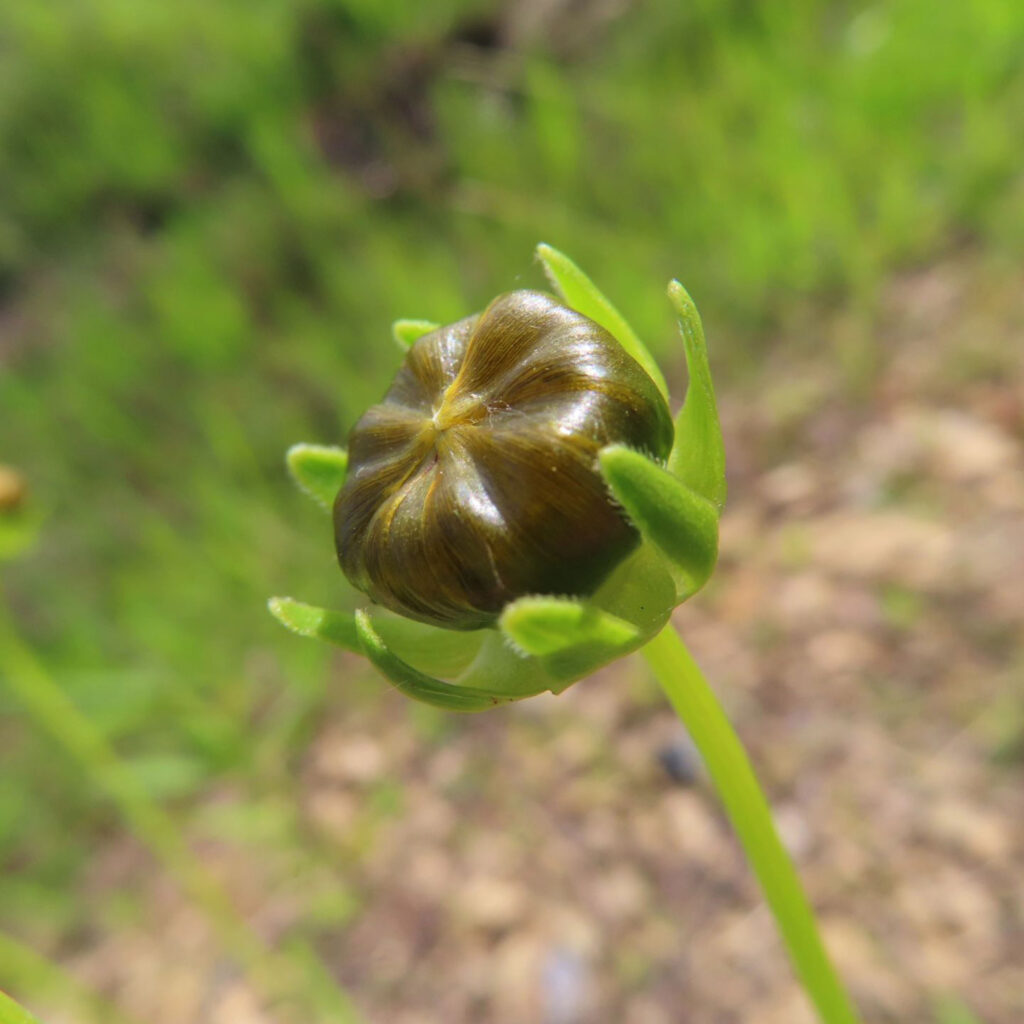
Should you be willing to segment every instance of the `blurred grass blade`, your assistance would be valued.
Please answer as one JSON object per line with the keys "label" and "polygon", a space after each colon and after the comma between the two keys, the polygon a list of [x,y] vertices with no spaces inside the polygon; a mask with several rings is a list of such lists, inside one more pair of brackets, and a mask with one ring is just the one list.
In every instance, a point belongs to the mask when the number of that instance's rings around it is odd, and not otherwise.
{"label": "blurred grass blade", "polygon": [[583,271],[567,255],[542,242],[536,249],[538,257],[551,284],[569,306],[596,322],[610,332],[628,353],[637,361],[656,384],[663,395],[668,399],[668,389],[664,376],[656,362],[640,339],[618,311]]}
{"label": "blurred grass blade", "polygon": [[640,645],[644,636],[636,625],[591,605],[566,598],[548,597],[524,597],[507,606],[500,619],[501,630],[512,644],[538,660],[549,678],[548,687],[552,693],[559,694],[575,681]]}
{"label": "blurred grass blade", "polygon": [[420,337],[437,329],[440,325],[432,321],[412,319],[399,319],[392,324],[392,332],[394,339],[403,350],[409,349]]}
{"label": "blurred grass blade", "polygon": [[530,655],[545,656],[579,645],[597,645],[603,648],[617,648],[627,646],[639,637],[639,630],[632,624],[590,605],[567,598],[540,596],[531,596],[518,599],[506,606],[499,620],[499,626],[514,644]]}
{"label": "blurred grass blade", "polygon": [[686,289],[677,280],[669,283],[668,294],[676,313],[683,340],[689,377],[688,389],[683,407],[676,420],[674,447],[669,459],[669,469],[689,487],[712,502],[720,510],[726,499],[725,454],[714,389],[708,361],[707,345],[700,316]]}
{"label": "blurred grass blade", "polygon": [[38,1019],[0,990],[0,1024],[42,1024]]}
{"label": "blurred grass blade", "polygon": [[203,910],[230,956],[245,970],[248,980],[268,1001],[291,1000],[300,1006],[315,1007],[335,1022],[353,1022],[358,1019],[347,997],[333,982],[328,989],[314,975],[267,945],[238,913],[222,886],[191,850],[172,818],[154,801],[137,776],[125,764],[88,718],[77,708],[30,649],[18,637],[4,615],[0,614],[0,676],[33,718],[85,772],[94,786],[114,803],[137,838],[150,849],[185,892]]}
{"label": "blurred grass blade", "polygon": [[275,618],[289,630],[303,636],[318,639],[354,653],[363,653],[353,616],[300,602],[290,597],[273,597],[268,602],[268,609]]}
{"label": "blurred grass blade", "polygon": [[503,698],[488,695],[482,691],[443,682],[417,670],[393,653],[373,627],[370,617],[365,611],[360,610],[355,613],[355,623],[363,652],[373,665],[401,692],[417,700],[445,710],[469,712],[484,710],[504,702]]}
{"label": "blurred grass blade", "polygon": [[289,472],[300,489],[328,511],[332,509],[335,498],[345,481],[348,460],[346,450],[339,447],[300,443],[292,446],[287,452],[286,459]]}
{"label": "blurred grass blade", "polygon": [[689,488],[670,472],[639,453],[621,446],[609,446],[599,453],[602,472],[616,498],[641,532],[669,561],[680,579],[681,587],[680,598],[692,595],[704,585],[714,569],[718,548],[718,512],[709,501]]}
{"label": "blurred grass blade", "polygon": [[[58,1000],[80,1012],[85,1020],[102,1021],[106,1024],[139,1024],[137,1018],[131,1017],[84,986],[58,964],[50,961],[8,934],[0,931],[0,983],[7,984],[13,978],[22,989],[45,993],[51,1005]],[[0,1024],[7,1023],[0,1006]]]}
{"label": "blurred grass blade", "polygon": [[969,1008],[965,1002],[955,995],[945,995],[937,998],[934,1003],[935,1024],[983,1024],[982,1020]]}

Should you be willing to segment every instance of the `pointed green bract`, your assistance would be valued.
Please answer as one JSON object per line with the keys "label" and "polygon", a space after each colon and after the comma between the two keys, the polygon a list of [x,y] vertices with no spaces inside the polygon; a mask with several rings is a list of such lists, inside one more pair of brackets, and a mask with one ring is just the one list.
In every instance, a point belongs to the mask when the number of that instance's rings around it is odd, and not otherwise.
{"label": "pointed green bract", "polygon": [[646,638],[636,626],[589,603],[566,598],[537,596],[521,598],[506,607],[499,622],[502,631],[517,646],[537,658],[551,679],[547,688],[557,695],[574,682],[641,645]]}
{"label": "pointed green bract", "polygon": [[400,657],[427,674],[447,679],[455,679],[471,664],[477,655],[488,631],[459,631],[442,629],[388,612],[382,611],[374,615],[374,628],[388,647]]}
{"label": "pointed green bract", "polygon": [[590,279],[569,257],[550,246],[542,243],[535,250],[551,284],[569,306],[608,330],[619,342],[629,355],[637,361],[656,384],[664,397],[668,399],[668,390],[665,378],[655,360],[624,318]]}
{"label": "pointed green bract", "polygon": [[668,295],[676,311],[685,349],[689,380],[686,398],[675,424],[675,443],[669,459],[669,468],[685,484],[720,508],[724,505],[726,494],[725,463],[724,447],[702,322],[695,305],[685,288],[677,280],[669,283]]}
{"label": "pointed green bract", "polygon": [[610,446],[600,451],[599,458],[602,472],[612,491],[638,529],[670,562],[679,578],[679,600],[691,595],[702,587],[712,572],[717,558],[718,536],[718,511],[711,502],[685,485],[674,475],[641,454],[621,446]]}
{"label": "pointed green bract", "polygon": [[303,603],[289,597],[274,597],[269,600],[268,607],[271,613],[283,626],[300,635],[321,640],[355,653],[363,653],[353,616]]}
{"label": "pointed green bract", "polygon": [[392,324],[392,334],[399,347],[406,351],[417,339],[441,326],[432,321],[415,319],[399,319]]}
{"label": "pointed green bract", "polygon": [[360,610],[355,613],[355,626],[363,653],[368,659],[395,687],[408,696],[427,704],[447,710],[469,712],[485,710],[508,699],[489,695],[481,691],[444,682],[419,671],[397,656],[386,644],[374,628],[371,619],[365,611]]}
{"label": "pointed green bract", "polygon": [[632,643],[639,635],[639,630],[632,624],[588,604],[568,598],[541,596],[529,596],[517,600],[506,606],[499,620],[500,629],[524,652],[538,656],[546,656],[580,645],[598,645],[603,647],[618,648]]}
{"label": "pointed green bract", "polygon": [[292,446],[287,452],[286,461],[290,473],[300,489],[325,509],[330,510],[338,493],[345,481],[348,461],[346,449],[338,447],[300,443]]}

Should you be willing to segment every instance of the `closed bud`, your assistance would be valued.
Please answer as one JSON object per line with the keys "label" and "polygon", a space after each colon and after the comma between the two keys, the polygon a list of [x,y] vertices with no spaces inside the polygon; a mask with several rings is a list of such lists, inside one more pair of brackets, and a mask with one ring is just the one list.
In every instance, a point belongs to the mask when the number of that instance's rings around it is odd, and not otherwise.
{"label": "closed bud", "polygon": [[8,466],[0,464],[0,514],[7,513],[13,513],[21,507],[25,499],[27,488],[24,478],[19,472]]}
{"label": "closed bud", "polygon": [[672,447],[673,429],[668,407],[656,384],[607,330],[540,291],[517,291],[496,298],[483,313],[427,333],[415,342],[385,397],[358,421],[350,434],[348,475],[334,505],[335,538],[341,567],[351,582],[377,602],[405,616],[452,629],[476,629],[493,623],[508,603],[527,594],[588,596],[637,544],[640,535],[611,497],[598,464],[598,453],[608,445],[622,445],[664,461]]}

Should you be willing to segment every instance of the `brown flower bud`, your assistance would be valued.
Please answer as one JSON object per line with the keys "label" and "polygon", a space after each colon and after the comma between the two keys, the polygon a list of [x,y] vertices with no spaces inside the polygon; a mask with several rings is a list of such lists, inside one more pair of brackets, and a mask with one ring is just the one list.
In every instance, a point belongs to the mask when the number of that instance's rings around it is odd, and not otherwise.
{"label": "brown flower bud", "polygon": [[638,542],[638,533],[611,499],[598,467],[597,453],[608,444],[623,444],[664,460],[672,446],[673,428],[667,404],[654,382],[605,328],[540,292],[519,291],[497,297],[483,313],[436,330],[416,340],[386,396],[357,422],[349,438],[349,475],[333,507],[336,543],[342,569],[353,584],[389,609],[425,622],[457,629],[475,629],[492,623],[506,603],[526,594],[589,595]]}

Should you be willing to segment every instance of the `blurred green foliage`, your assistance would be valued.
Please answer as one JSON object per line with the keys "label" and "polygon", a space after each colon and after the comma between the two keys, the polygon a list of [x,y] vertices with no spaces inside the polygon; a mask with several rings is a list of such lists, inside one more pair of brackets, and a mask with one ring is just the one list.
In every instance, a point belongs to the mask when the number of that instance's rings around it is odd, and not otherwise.
{"label": "blurred green foliage", "polygon": [[[756,365],[768,328],[801,302],[847,301],[870,314],[884,274],[968,242],[1011,258],[1024,249],[1024,6],[1013,0],[753,3],[653,0],[579,34],[568,20],[534,42],[510,47],[516,9],[464,1],[375,3],[368,0],[182,0],[174,4],[120,0],[9,0],[0,7],[0,458],[23,471],[46,521],[35,551],[2,570],[14,619],[65,689],[159,799],[184,802],[216,781],[233,780],[253,806],[254,844],[291,843],[290,771],[325,701],[383,698],[326,692],[323,653],[287,637],[264,612],[268,593],[300,593],[326,605],[351,606],[322,518],[287,484],[281,458],[292,441],[339,443],[359,411],[382,392],[399,357],[388,331],[397,316],[455,319],[516,284],[541,284],[529,258],[538,239],[572,251],[676,372],[683,366],[661,287],[677,275],[697,298],[712,338],[730,337],[732,372]],[[75,924],[83,908],[61,896],[112,819],[88,780],[31,728],[0,685],[0,864],[4,923],[34,929]]]}

